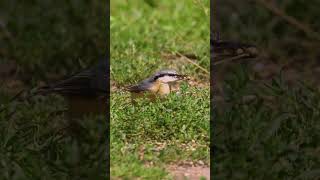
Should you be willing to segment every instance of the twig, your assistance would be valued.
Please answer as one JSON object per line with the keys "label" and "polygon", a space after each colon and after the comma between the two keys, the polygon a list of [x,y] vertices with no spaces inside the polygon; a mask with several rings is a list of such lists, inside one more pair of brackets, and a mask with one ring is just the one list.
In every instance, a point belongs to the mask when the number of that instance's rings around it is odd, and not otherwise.
{"label": "twig", "polygon": [[237,56],[236,56],[222,60],[214,63],[212,64],[215,66],[223,63],[232,61],[247,57],[250,55],[246,54],[242,54]]}
{"label": "twig", "polygon": [[296,28],[304,32],[308,36],[317,40],[320,41],[320,34],[315,31],[309,27],[309,25],[299,22],[298,20],[291,16],[290,16],[280,9],[273,4],[265,1],[266,0],[255,0],[262,5],[267,9],[276,15],[280,17]]}
{"label": "twig", "polygon": [[178,52],[175,53],[182,57],[190,63],[194,65],[203,71],[207,74],[209,74],[211,73],[204,68],[198,64],[192,61],[192,60]]}
{"label": "twig", "polygon": [[12,102],[21,97],[21,96],[25,91],[26,93],[26,89],[22,89],[24,90],[19,91],[15,96],[10,99],[10,102]]}

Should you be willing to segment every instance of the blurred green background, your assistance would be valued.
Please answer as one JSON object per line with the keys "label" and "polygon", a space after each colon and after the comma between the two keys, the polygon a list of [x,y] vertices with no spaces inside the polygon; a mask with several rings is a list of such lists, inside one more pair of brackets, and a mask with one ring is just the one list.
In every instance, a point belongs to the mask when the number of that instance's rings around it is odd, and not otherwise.
{"label": "blurred green background", "polygon": [[185,73],[200,80],[209,81],[209,75],[191,65],[186,61],[179,61],[175,53],[179,52],[183,54],[191,54],[197,57],[196,63],[202,66],[209,71],[209,38],[210,16],[209,1],[205,0],[197,1],[173,2],[169,0],[157,1],[139,1],[135,2],[131,1],[120,0],[111,2],[111,15],[110,19],[111,23],[110,27],[111,33],[111,81],[119,85],[123,85],[136,82],[155,72],[157,70],[165,68],[173,68],[177,70],[181,73]]}

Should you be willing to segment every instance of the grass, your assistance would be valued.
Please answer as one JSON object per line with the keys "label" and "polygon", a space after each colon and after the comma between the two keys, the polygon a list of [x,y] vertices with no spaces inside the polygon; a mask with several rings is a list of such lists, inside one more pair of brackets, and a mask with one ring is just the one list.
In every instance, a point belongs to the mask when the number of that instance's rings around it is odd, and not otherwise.
{"label": "grass", "polygon": [[[172,94],[164,101],[158,101],[153,103],[146,100],[142,100],[135,106],[132,105],[128,93],[120,92],[116,92],[112,95],[111,104],[112,113],[111,114],[111,175],[117,177],[145,177],[154,178],[158,175],[157,179],[163,178],[160,174],[148,173],[150,171],[154,171],[160,167],[163,169],[167,164],[186,160],[197,161],[201,160],[209,164],[209,121],[209,111],[210,107],[209,98],[209,89],[195,89],[191,87],[186,87],[185,91],[178,95]],[[145,164],[153,164],[152,168],[145,167]],[[130,173],[138,170],[137,174]],[[139,170],[134,169],[145,169],[145,171]],[[125,168],[123,166],[130,166]]]}
{"label": "grass", "polygon": [[[129,179],[135,178],[152,179],[168,179],[172,178],[165,169],[168,164],[180,162],[185,160],[194,161],[201,160],[208,164],[209,160],[209,86],[198,88],[184,84],[180,95],[172,94],[164,100],[151,103],[146,100],[140,100],[136,106],[131,105],[129,93],[116,88],[111,93],[111,122],[110,126],[111,154],[111,177]],[[115,1],[111,2],[111,42],[110,46],[111,52],[111,81],[114,87],[121,87],[136,83],[158,70],[172,68],[182,73],[190,75],[198,82],[209,82],[209,75],[183,59],[177,57],[174,53],[191,54],[196,55],[197,59],[193,61],[208,70],[210,62],[209,31],[209,1],[192,1],[176,2],[167,0],[162,1]]]}
{"label": "grass", "polygon": [[[181,3],[166,1],[156,2],[155,8],[146,3],[140,2],[118,1],[116,2],[111,2],[111,23],[110,27],[111,33],[111,78],[119,84],[132,83],[149,75],[162,68],[175,68],[196,77],[204,75],[193,67],[184,62],[178,62],[179,64],[168,62],[161,56],[163,53],[182,52],[196,54],[199,58],[197,63],[202,66],[208,69],[210,63],[209,58],[209,22],[209,1],[201,1],[200,5],[192,1],[188,1]],[[203,9],[204,5],[205,11]]]}
{"label": "grass", "polygon": [[[1,179],[82,179],[106,179],[106,148],[105,144],[106,124],[105,116],[85,117],[79,121],[79,125],[83,128],[80,134],[75,135],[67,128],[68,120],[62,111],[66,109],[66,102],[62,97],[53,95],[45,97],[34,97],[27,101],[16,101],[9,103],[14,94],[21,89],[30,89],[46,82],[51,83],[70,75],[92,64],[105,57],[107,43],[106,42],[107,36],[105,18],[106,1],[93,1],[61,2],[36,0],[28,2],[0,1],[1,10],[0,21],[4,26],[0,27],[0,64],[1,69],[0,86],[0,111],[0,165]],[[14,64],[13,71],[5,72],[9,64]]]}

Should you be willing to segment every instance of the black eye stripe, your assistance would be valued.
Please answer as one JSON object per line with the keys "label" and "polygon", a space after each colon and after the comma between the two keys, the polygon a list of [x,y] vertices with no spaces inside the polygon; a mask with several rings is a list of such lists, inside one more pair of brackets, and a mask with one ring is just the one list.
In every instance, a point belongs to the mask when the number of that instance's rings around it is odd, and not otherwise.
{"label": "black eye stripe", "polygon": [[166,76],[178,77],[178,75],[177,74],[169,73],[164,73],[166,74],[161,74],[154,77],[154,80],[158,80],[156,79]]}

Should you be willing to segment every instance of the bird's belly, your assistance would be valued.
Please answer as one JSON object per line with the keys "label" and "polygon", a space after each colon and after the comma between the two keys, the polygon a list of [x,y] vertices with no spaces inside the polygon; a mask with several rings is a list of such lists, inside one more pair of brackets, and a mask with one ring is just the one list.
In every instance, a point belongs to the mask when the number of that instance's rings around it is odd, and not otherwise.
{"label": "bird's belly", "polygon": [[170,93],[170,88],[169,84],[161,84],[158,91],[158,94],[162,96],[166,95]]}

